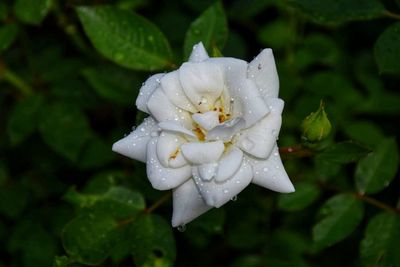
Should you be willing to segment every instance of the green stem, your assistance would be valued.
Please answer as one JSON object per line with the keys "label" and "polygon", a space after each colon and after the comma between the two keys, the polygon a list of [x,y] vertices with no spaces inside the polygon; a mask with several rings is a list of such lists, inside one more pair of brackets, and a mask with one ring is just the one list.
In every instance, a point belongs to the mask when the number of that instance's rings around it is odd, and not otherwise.
{"label": "green stem", "polygon": [[15,73],[10,70],[6,69],[2,72],[1,77],[3,79],[18,89],[25,95],[31,94],[33,91],[29,84],[28,84],[20,77]]}
{"label": "green stem", "polygon": [[284,147],[279,148],[279,151],[283,158],[284,157],[285,159],[296,158],[309,157],[315,154],[314,153],[314,152],[309,149],[306,148],[299,144],[297,145],[296,145]]}
{"label": "green stem", "polygon": [[384,11],[384,16],[395,19],[400,20],[400,14],[393,13],[389,11]]}

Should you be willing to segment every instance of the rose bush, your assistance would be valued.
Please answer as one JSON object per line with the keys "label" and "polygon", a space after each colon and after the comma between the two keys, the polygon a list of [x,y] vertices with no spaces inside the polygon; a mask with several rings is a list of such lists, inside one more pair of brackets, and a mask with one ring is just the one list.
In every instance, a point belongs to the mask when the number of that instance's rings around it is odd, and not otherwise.
{"label": "rose bush", "polygon": [[188,62],[182,64],[178,70],[167,73],[154,74],[143,84],[136,102],[137,109],[150,114],[134,131],[113,145],[113,151],[147,164],[147,175],[153,187],[159,190],[173,189],[173,208],[172,225],[175,227],[189,222],[213,207],[220,207],[243,190],[251,182],[275,191],[284,193],[293,192],[294,188],[283,167],[276,142],[281,126],[281,118],[284,102],[278,98],[279,82],[272,50],[267,48],[249,63],[238,59],[225,57],[209,58],[203,44],[195,45]]}

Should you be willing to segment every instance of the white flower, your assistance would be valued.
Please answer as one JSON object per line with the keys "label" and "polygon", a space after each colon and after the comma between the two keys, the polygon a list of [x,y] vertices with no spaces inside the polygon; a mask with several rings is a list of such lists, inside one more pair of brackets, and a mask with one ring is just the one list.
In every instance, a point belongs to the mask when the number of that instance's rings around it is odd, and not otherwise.
{"label": "white flower", "polygon": [[153,75],[145,82],[136,101],[137,108],[150,115],[134,131],[113,145],[113,151],[147,164],[147,175],[153,187],[159,190],[173,189],[173,208],[172,225],[175,227],[189,222],[213,207],[220,207],[238,194],[251,182],[278,192],[293,192],[294,188],[285,171],[280,158],[276,142],[281,126],[281,118],[284,102],[278,98],[279,82],[273,55],[271,49],[265,49],[250,63],[238,59],[225,57],[217,58],[209,58],[203,44],[196,44],[188,61],[177,70],[164,74]]}

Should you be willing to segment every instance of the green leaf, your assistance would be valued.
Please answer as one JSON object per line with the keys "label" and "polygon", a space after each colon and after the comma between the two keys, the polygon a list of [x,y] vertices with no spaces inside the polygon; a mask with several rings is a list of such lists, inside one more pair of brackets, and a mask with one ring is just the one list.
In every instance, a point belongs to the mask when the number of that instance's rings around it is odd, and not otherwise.
{"label": "green leaf", "polygon": [[43,104],[43,98],[40,94],[28,96],[23,99],[15,105],[10,115],[8,123],[7,128],[8,135],[12,144],[15,145],[19,144],[35,131],[40,118],[40,109]]}
{"label": "green leaf", "polygon": [[312,228],[313,240],[318,248],[324,248],[332,245],[344,239],[354,231],[363,218],[364,211],[362,203],[353,196],[348,194],[340,194],[333,197],[323,204],[319,212],[320,221]]}
{"label": "green leaf", "polygon": [[370,220],[366,229],[365,236],[361,243],[360,252],[362,262],[367,266],[376,266],[383,267],[400,266],[400,255],[398,252],[400,245],[400,217],[396,214],[382,212],[374,217]]}
{"label": "green leaf", "polygon": [[284,49],[294,42],[295,34],[293,27],[288,20],[281,20],[277,20],[270,23],[270,22],[263,26],[260,31],[258,36],[259,36],[260,41],[268,47],[272,47],[274,50],[279,49]]}
{"label": "green leaf", "polygon": [[115,153],[111,153],[110,150],[111,145],[102,140],[98,135],[92,134],[83,148],[82,152],[80,155],[78,163],[82,169],[92,169],[107,165],[111,161],[115,158]]}
{"label": "green leaf", "polygon": [[109,214],[95,213],[89,213],[80,216],[74,219],[67,224],[63,230],[62,237],[63,245],[69,256],[76,261],[84,264],[93,265],[99,264],[107,258],[109,253],[118,240],[119,236],[118,228],[118,224]]}
{"label": "green leaf", "polygon": [[344,141],[330,146],[317,156],[321,158],[321,159],[335,163],[341,164],[345,164],[357,161],[368,154],[371,151],[367,148],[359,144],[352,141]]}
{"label": "green leaf", "polygon": [[387,187],[394,178],[398,169],[399,159],[399,153],[396,140],[393,138],[387,138],[379,141],[376,148],[367,156],[358,162],[355,173],[356,184],[358,191],[363,194],[369,194],[376,193]]}
{"label": "green leaf", "polygon": [[124,187],[112,186],[103,194],[82,194],[77,192],[73,189],[71,189],[65,194],[64,198],[69,202],[83,208],[89,209],[94,212],[99,212],[106,213],[113,216],[113,218],[120,220],[130,218],[135,215],[144,210],[145,204],[143,196],[139,193],[128,189]]}
{"label": "green leaf", "polygon": [[192,22],[186,34],[184,42],[184,57],[188,59],[194,45],[202,41],[207,51],[213,51],[213,47],[217,47],[221,52],[226,41],[228,33],[227,22],[224,10],[222,5],[220,1],[218,1],[203,12],[196,20]]}
{"label": "green leaf", "polygon": [[23,22],[31,24],[38,24],[43,20],[50,10],[50,9],[52,5],[52,0],[37,0],[33,1],[29,0],[16,0],[14,4],[14,11],[17,17]]}
{"label": "green leaf", "polygon": [[295,187],[296,187],[296,192],[289,194],[281,194],[278,199],[278,207],[283,210],[290,211],[296,211],[301,210],[305,208],[311,204],[320,196],[320,192],[319,188],[315,185],[310,183],[304,182],[300,183],[297,183]]}
{"label": "green leaf", "polygon": [[84,69],[82,73],[83,75],[89,83],[101,97],[110,101],[121,104],[126,105],[134,103],[134,97],[137,93],[140,87],[139,79],[132,72],[125,69],[114,66],[106,65],[108,66],[101,66],[93,68]]}
{"label": "green leaf", "polygon": [[378,0],[327,0],[323,1],[315,0],[289,0],[290,4],[304,13],[312,20],[317,23],[330,25],[334,24],[335,25],[358,20],[367,20],[383,16],[385,9],[383,5]]}
{"label": "green leaf", "polygon": [[0,28],[0,53],[4,51],[8,48],[9,48],[16,38],[18,32],[18,28],[16,24],[8,24],[1,27]]}
{"label": "green leaf", "polygon": [[386,29],[379,37],[375,44],[374,49],[375,59],[377,63],[380,72],[387,73],[400,73],[400,22],[397,22]]}
{"label": "green leaf", "polygon": [[55,103],[45,107],[42,112],[42,116],[39,128],[43,140],[56,152],[70,160],[76,160],[83,145],[90,134],[90,130],[87,119],[83,113],[76,106],[64,103]]}
{"label": "green leaf", "polygon": [[[347,136],[371,147],[375,147],[377,144],[377,140],[380,140],[384,138],[384,133],[383,135],[382,131],[377,125],[370,121],[362,121],[356,120],[358,121],[352,121],[349,123],[345,125],[344,129],[343,129]],[[364,133],[369,133],[367,134]]]}
{"label": "green leaf", "polygon": [[53,267],[66,267],[71,263],[70,259],[67,256],[63,255],[65,256],[55,256],[53,263]]}
{"label": "green leaf", "polygon": [[140,15],[109,6],[98,6],[96,7],[78,7],[77,11],[85,32],[95,47],[102,55],[120,65],[131,69],[152,71],[159,69],[163,69],[171,65],[171,52],[169,44],[167,40],[160,30],[152,23]]}
{"label": "green leaf", "polygon": [[0,20],[5,20],[7,18],[8,12],[8,7],[6,3],[4,2],[0,2]]}
{"label": "green leaf", "polygon": [[143,216],[133,223],[131,230],[132,245],[132,249],[134,261],[137,266],[159,266],[161,267],[172,266],[175,260],[176,254],[175,241],[169,224],[161,217],[150,214],[149,215]]}

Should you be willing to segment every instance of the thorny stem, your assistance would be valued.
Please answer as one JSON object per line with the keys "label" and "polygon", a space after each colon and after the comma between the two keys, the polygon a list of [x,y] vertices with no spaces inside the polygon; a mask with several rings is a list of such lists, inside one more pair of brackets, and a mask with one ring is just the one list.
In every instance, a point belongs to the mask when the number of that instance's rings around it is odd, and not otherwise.
{"label": "thorny stem", "polygon": [[384,16],[395,19],[400,20],[400,14],[393,13],[389,11],[385,11],[383,14]]}
{"label": "thorny stem", "polygon": [[169,199],[172,193],[170,191],[165,194],[159,199],[149,207],[144,210],[143,212],[136,216],[131,217],[124,220],[119,221],[118,224],[119,226],[123,226],[131,223],[136,220],[138,216],[145,214],[150,214]]}
{"label": "thorny stem", "polygon": [[280,148],[279,151],[282,156],[287,159],[290,158],[297,158],[308,157],[314,155],[314,152],[309,149],[306,148],[299,144],[297,145],[289,146]]}

